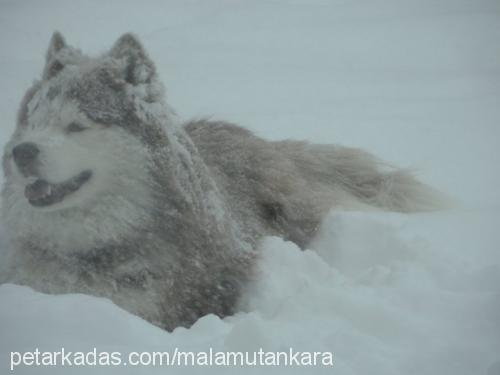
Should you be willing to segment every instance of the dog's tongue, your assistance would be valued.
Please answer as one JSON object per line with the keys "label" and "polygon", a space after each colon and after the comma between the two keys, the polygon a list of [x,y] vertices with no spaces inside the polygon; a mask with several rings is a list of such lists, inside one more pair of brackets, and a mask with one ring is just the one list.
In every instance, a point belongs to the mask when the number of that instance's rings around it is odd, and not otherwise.
{"label": "dog's tongue", "polygon": [[51,190],[51,186],[50,185],[47,181],[39,179],[32,184],[26,186],[25,191],[25,197],[30,200],[36,200],[44,197],[50,194]]}

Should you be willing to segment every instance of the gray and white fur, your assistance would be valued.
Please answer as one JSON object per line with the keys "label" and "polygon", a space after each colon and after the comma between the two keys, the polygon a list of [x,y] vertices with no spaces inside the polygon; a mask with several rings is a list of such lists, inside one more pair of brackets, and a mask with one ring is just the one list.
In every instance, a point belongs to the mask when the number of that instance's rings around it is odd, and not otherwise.
{"label": "gray and white fur", "polygon": [[407,171],[390,168],[365,152],[356,149],[292,141],[270,142],[257,137],[247,130],[229,123],[204,120],[179,125],[165,103],[164,91],[152,62],[135,36],[124,34],[108,52],[97,58],[89,57],[67,45],[59,32],[51,40],[42,77],[27,91],[19,110],[17,127],[5,150],[3,161],[5,180],[3,191],[2,218],[12,246],[5,269],[0,275],[0,282],[14,282],[48,293],[85,293],[109,298],[123,308],[163,328],[171,330],[178,326],[189,326],[201,316],[210,313],[225,316],[233,313],[240,294],[253,275],[259,239],[267,235],[277,235],[307,248],[322,219],[330,209],[379,209],[406,212],[431,209],[438,204],[435,191],[416,181]]}

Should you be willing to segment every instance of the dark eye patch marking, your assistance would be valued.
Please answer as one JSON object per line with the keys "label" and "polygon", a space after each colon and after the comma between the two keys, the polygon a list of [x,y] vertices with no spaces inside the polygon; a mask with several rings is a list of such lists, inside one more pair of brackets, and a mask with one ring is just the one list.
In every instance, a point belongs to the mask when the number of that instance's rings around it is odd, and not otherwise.
{"label": "dark eye patch marking", "polygon": [[76,122],[74,121],[67,125],[65,131],[68,133],[77,133],[82,132],[88,129],[89,128],[85,126],[78,122]]}
{"label": "dark eye patch marking", "polygon": [[144,121],[137,115],[133,97],[128,96],[126,83],[112,67],[106,66],[97,69],[91,70],[80,76],[76,77],[71,83],[66,93],[67,98],[76,102],[80,111],[92,122],[103,126],[110,125],[118,126],[141,138],[150,146],[155,147],[161,147],[165,136],[163,128],[159,125],[155,123],[153,118]]}

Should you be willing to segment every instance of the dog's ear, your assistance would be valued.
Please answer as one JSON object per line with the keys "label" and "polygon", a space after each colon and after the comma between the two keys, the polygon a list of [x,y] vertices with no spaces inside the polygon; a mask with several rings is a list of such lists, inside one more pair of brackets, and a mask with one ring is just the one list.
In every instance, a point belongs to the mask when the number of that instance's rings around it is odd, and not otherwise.
{"label": "dog's ear", "polygon": [[133,34],[127,33],[120,37],[110,51],[110,55],[114,58],[125,62],[123,74],[124,80],[133,85],[136,85],[146,83],[150,83],[152,79],[156,74],[154,64],[148,56],[139,40]]}
{"label": "dog's ear", "polygon": [[56,58],[57,53],[65,47],[66,47],[66,43],[61,33],[57,31],[52,35],[46,55],[46,64],[43,75],[44,79],[49,79],[54,76],[64,68],[63,63]]}
{"label": "dog's ear", "polygon": [[53,59],[56,54],[67,45],[61,33],[57,31],[55,31],[52,36],[50,41],[46,56],[46,62],[48,62]]}

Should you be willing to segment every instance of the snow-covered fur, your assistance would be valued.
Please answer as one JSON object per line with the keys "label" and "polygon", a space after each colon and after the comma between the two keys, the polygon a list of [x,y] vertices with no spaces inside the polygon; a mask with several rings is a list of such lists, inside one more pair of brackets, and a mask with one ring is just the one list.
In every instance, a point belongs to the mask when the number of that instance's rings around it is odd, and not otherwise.
{"label": "snow-covered fur", "polygon": [[109,298],[122,307],[166,329],[189,325],[202,315],[212,313],[223,316],[233,313],[238,297],[252,274],[259,239],[266,235],[279,235],[304,247],[312,240],[321,220],[331,208],[354,209],[385,209],[405,212],[432,208],[435,204],[433,191],[415,180],[409,173],[384,166],[370,155],[356,149],[291,141],[274,142],[266,141],[239,127],[228,123],[201,120],[178,125],[165,103],[164,92],[152,62],[137,39],[129,34],[122,35],[110,51],[94,59],[67,45],[59,33],[55,33],[50,44],[42,77],[26,94],[19,111],[17,128],[5,150],[2,216],[12,244],[8,267],[0,276],[1,281],[23,284],[48,293],[80,292]]}

